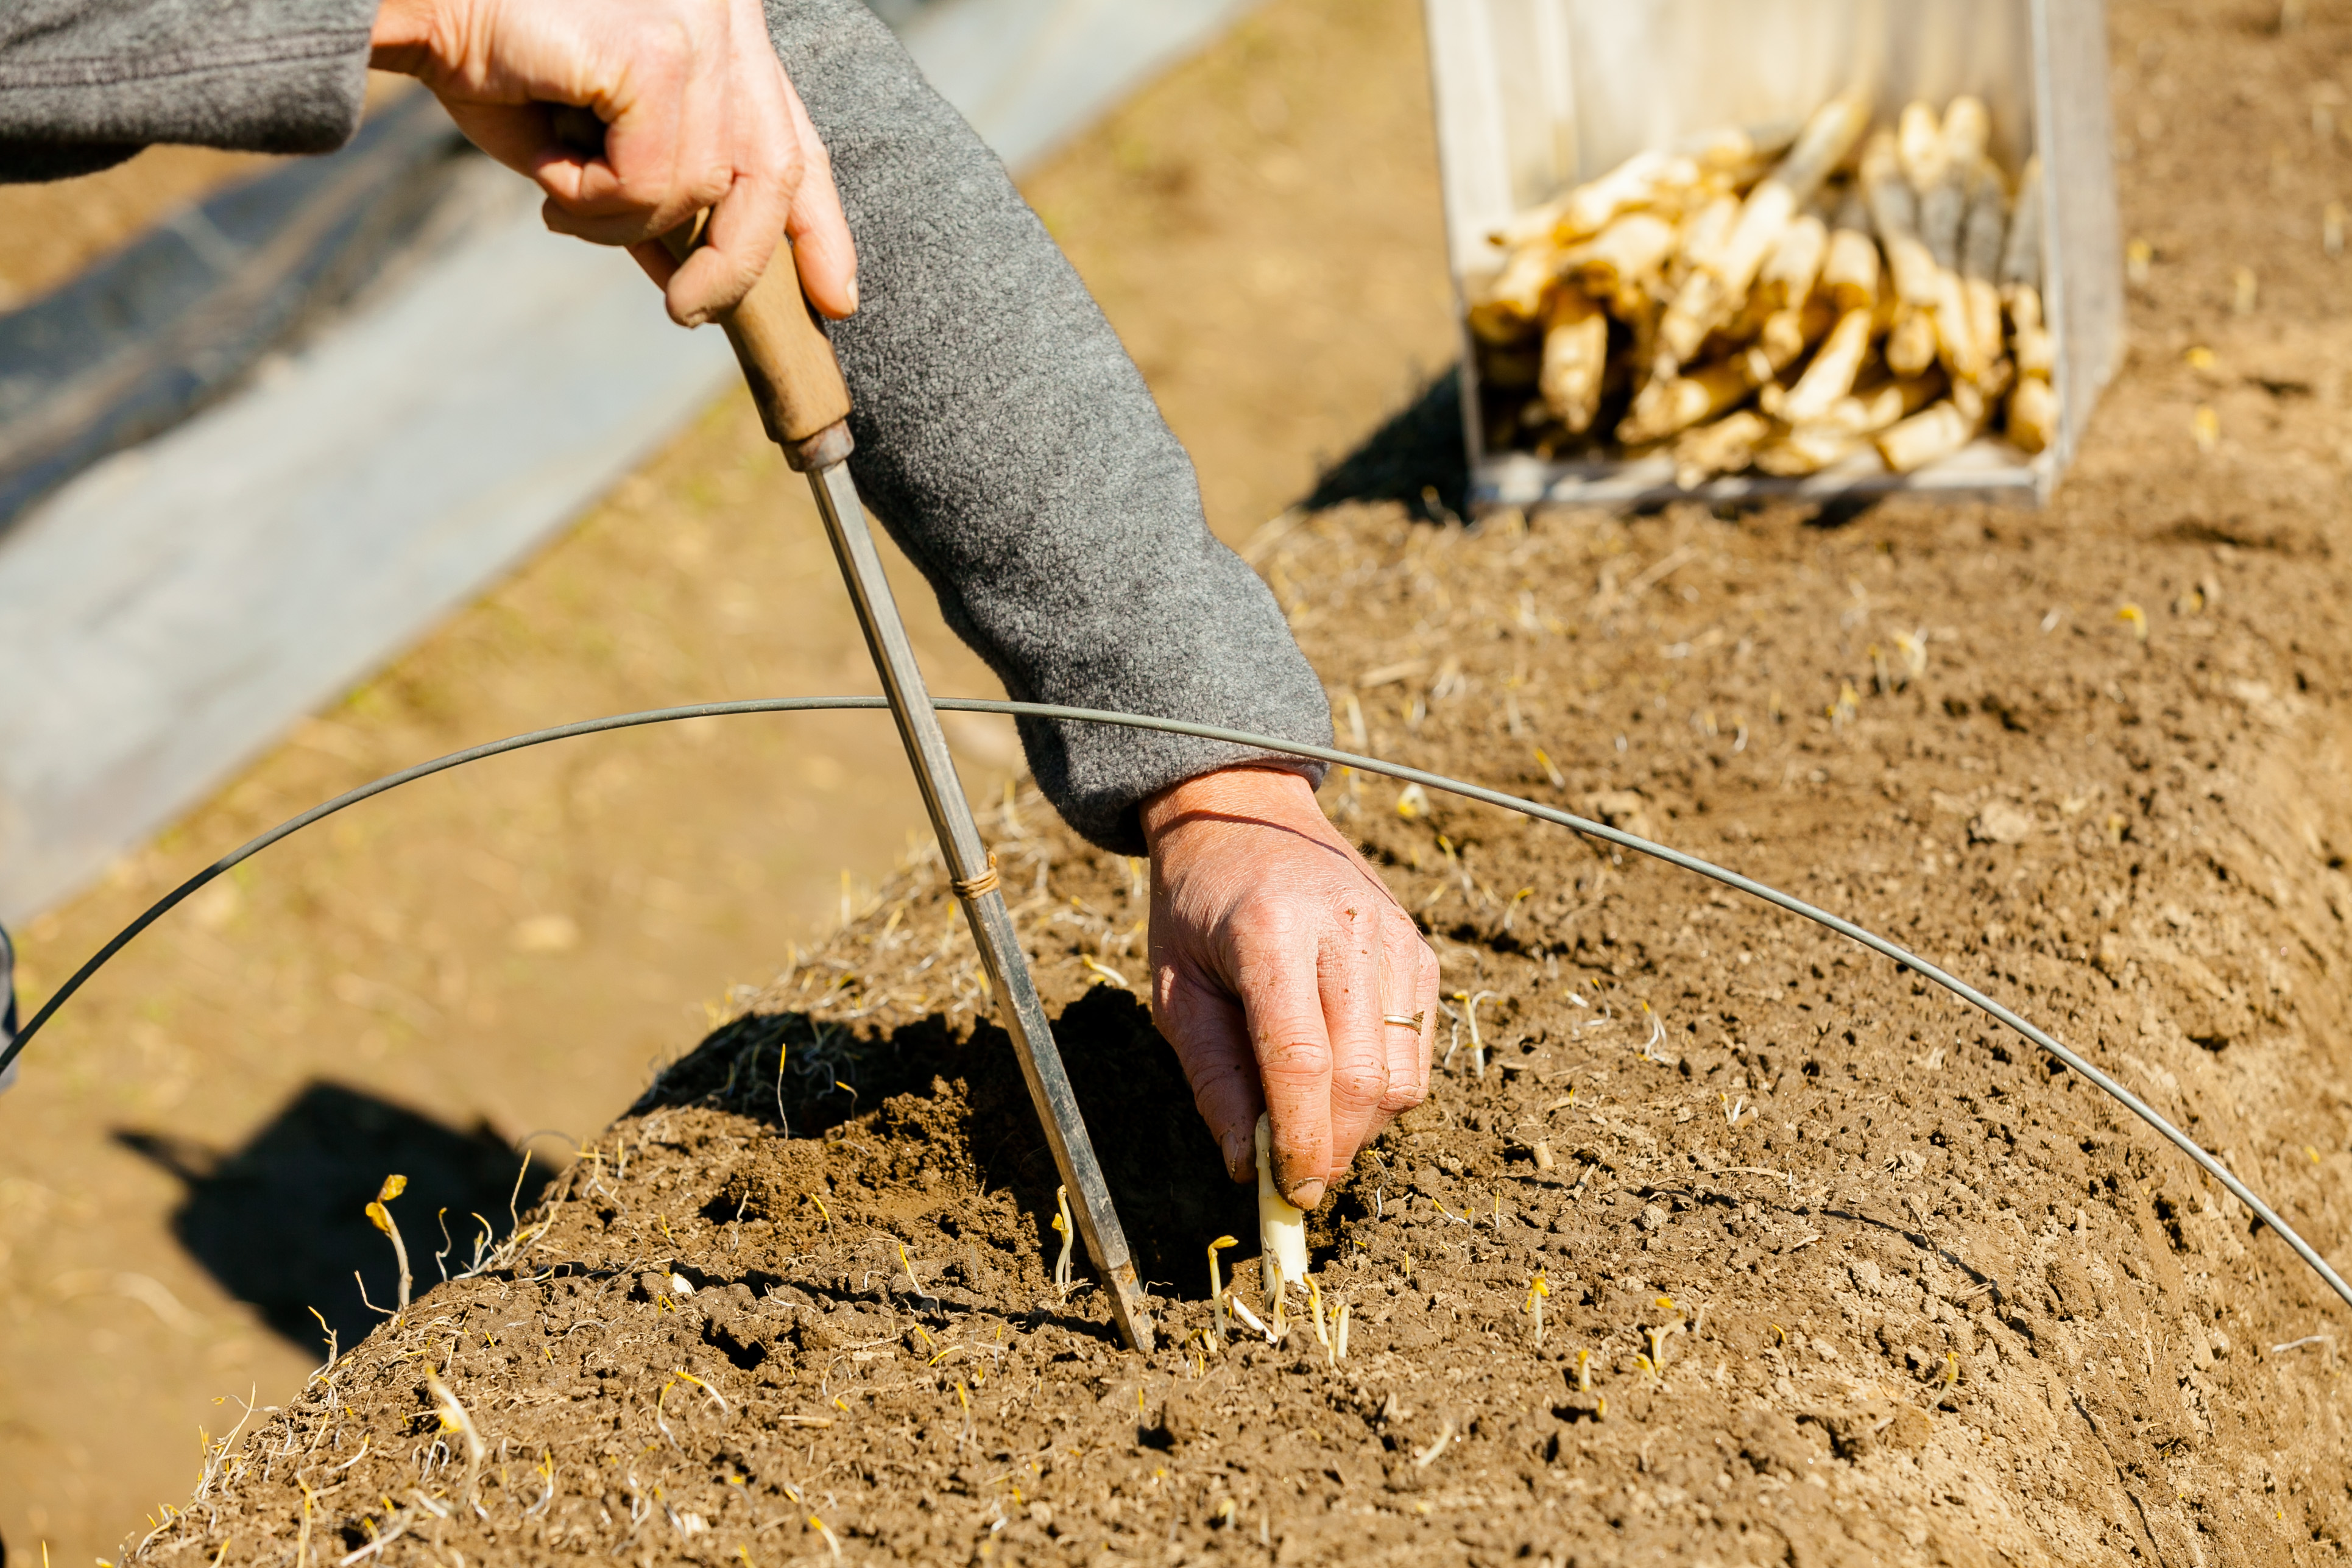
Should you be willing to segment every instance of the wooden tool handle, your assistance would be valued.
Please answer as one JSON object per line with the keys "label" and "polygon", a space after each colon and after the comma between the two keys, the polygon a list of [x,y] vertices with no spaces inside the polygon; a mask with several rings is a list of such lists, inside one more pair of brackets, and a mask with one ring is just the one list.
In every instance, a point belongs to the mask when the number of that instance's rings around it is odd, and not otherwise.
{"label": "wooden tool handle", "polygon": [[[831,345],[802,295],[789,241],[782,240],[767,270],[738,307],[719,319],[736,353],[768,434],[783,449],[792,467],[802,471],[824,468],[847,458],[852,447],[846,421],[852,406],[849,394]],[[663,237],[665,246],[681,264],[700,242],[699,219]]]}

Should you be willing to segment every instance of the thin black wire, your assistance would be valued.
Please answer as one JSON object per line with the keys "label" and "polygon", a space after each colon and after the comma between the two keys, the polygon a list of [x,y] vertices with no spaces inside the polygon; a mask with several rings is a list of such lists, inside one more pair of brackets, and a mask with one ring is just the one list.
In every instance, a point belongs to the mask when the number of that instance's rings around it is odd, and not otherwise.
{"label": "thin black wire", "polygon": [[[1942,987],[1989,1015],[2093,1083],[2180,1150],[2281,1237],[2342,1300],[2352,1306],[2352,1287],[2263,1199],[2184,1132],[2112,1077],[2014,1012],[1940,968],[1872,931],[1778,889],[1685,853],[1538,803],[1380,759],[1223,728],[1151,716],[1053,705],[973,699],[937,699],[938,710],[1110,724],[1220,742],[1255,751],[1298,756],[1412,783],[1552,823],[1695,873],[1834,931]],[[415,765],[337,796],[246,843],[179,885],[105,944],[51,996],[0,1053],[3,1073],[37,1032],[104,964],[162,916],[216,877],[302,828],[346,808],[405,784],[467,763],[555,741],[691,718],[790,711],[882,710],[887,706],[881,697],[831,696],[760,700],[662,709],[577,722],[488,742]]]}

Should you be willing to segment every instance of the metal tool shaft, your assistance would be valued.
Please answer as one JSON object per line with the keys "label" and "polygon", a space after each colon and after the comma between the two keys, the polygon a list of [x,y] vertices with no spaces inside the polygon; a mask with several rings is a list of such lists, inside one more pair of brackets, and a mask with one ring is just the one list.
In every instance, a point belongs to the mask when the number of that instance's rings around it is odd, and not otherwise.
{"label": "metal tool shaft", "polygon": [[1155,1336],[1144,1291],[990,858],[981,838],[845,461],[810,468],[808,478],[973,937],[1088,1251],[1102,1277],[1119,1331],[1130,1347],[1149,1352]]}

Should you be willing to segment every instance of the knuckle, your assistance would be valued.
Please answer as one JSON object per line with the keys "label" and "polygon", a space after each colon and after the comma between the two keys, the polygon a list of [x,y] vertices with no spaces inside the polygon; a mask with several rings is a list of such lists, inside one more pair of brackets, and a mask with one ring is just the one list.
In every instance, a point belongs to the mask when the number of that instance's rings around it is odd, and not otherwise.
{"label": "knuckle", "polygon": [[1355,1105],[1367,1105],[1380,1102],[1389,1090],[1389,1074],[1381,1063],[1357,1063],[1335,1068],[1332,1078],[1332,1096],[1334,1100]]}
{"label": "knuckle", "polygon": [[1426,1081],[1416,1077],[1401,1082],[1391,1079],[1387,1085],[1379,1103],[1382,1111],[1392,1116],[1418,1106],[1425,1101],[1427,1095]]}
{"label": "knuckle", "polygon": [[1299,1080],[1322,1079],[1331,1068],[1328,1048],[1316,1041],[1286,1035],[1277,1035],[1259,1041],[1255,1048],[1260,1073],[1268,1079]]}

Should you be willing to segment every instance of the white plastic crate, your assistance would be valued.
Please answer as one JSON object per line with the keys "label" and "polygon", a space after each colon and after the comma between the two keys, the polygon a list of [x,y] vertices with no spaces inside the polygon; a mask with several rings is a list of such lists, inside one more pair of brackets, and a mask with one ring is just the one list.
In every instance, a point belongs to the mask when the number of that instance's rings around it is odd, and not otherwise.
{"label": "white plastic crate", "polygon": [[1723,500],[1774,495],[1828,497],[1906,489],[2044,500],[2068,463],[2098,395],[2120,361],[2124,332],[2121,261],[2111,149],[2104,0],[1424,0],[1456,304],[1466,309],[1467,284],[1502,260],[1486,237],[1517,213],[1615,166],[1632,154],[1722,127],[1797,121],[1852,84],[1875,84],[1879,117],[1887,123],[1914,98],[1940,105],[1960,92],[1978,95],[1992,112],[1992,155],[2013,174],[2033,152],[2044,161],[2043,297],[2057,351],[2053,384],[2061,409],[2055,441],[2034,458],[1991,436],[1939,463],[1906,475],[1887,471],[1872,452],[1804,479],[1727,475],[1687,492],[1675,487],[1670,458],[1559,460],[1486,449],[1475,358],[1465,328],[1463,388],[1474,507],[1570,502],[1619,504],[1682,497]]}

